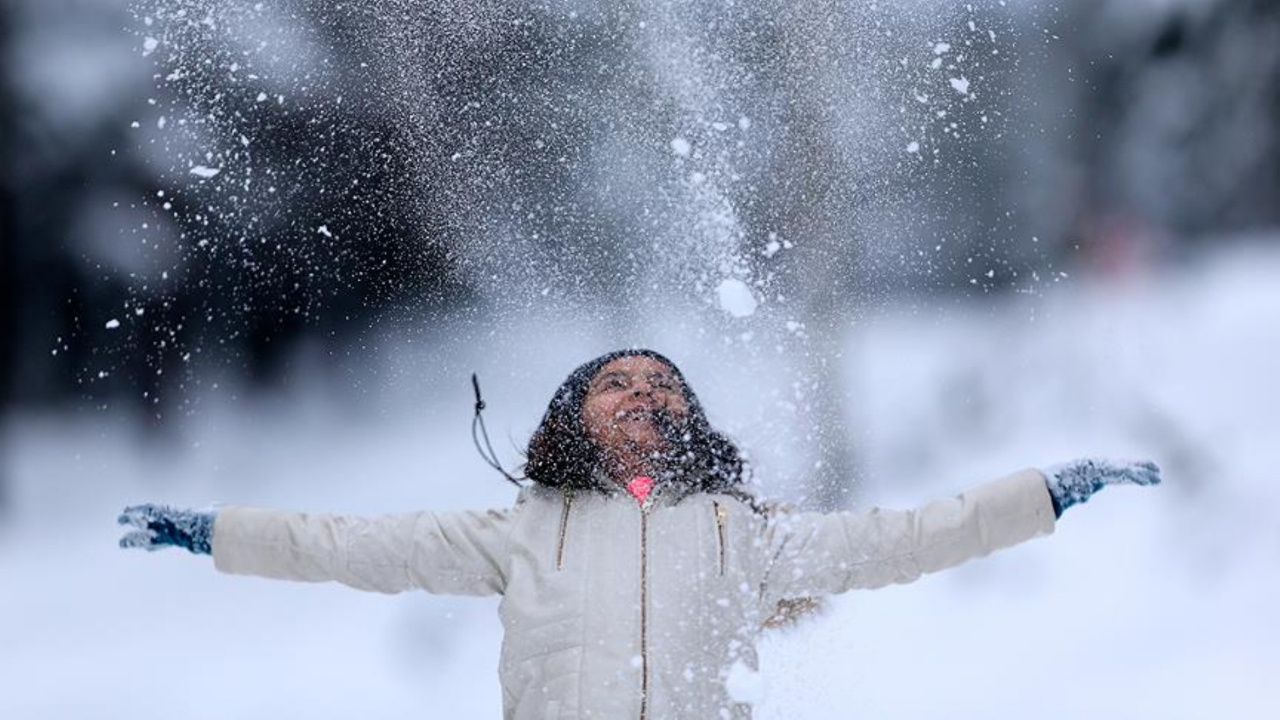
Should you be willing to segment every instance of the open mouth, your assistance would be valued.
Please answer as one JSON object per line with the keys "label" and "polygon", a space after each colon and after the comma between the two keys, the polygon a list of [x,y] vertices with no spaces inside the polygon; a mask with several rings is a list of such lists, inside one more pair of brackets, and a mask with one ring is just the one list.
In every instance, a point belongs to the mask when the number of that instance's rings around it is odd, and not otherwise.
{"label": "open mouth", "polygon": [[654,418],[655,414],[655,410],[645,407],[638,407],[625,410],[622,410],[615,414],[615,418],[621,422],[633,422],[640,421],[651,422]]}

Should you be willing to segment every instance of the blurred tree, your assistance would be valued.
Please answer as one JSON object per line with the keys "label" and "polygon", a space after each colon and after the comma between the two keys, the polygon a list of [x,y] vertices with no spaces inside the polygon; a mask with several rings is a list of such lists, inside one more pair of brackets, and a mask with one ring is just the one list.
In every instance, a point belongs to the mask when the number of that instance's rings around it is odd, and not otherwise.
{"label": "blurred tree", "polygon": [[[35,79],[31,62],[6,62],[0,80],[6,110],[0,144],[0,221],[3,225],[4,326],[2,403],[127,402],[154,420],[189,401],[195,381],[187,362],[230,366],[234,372],[269,384],[280,377],[291,348],[302,337],[319,337],[334,358],[358,343],[368,314],[399,305],[412,311],[466,291],[450,268],[439,222],[415,212],[404,178],[413,172],[413,159],[385,139],[395,136],[396,117],[355,106],[348,113],[317,102],[290,109],[274,102],[233,105],[228,99],[242,89],[228,73],[208,70],[237,62],[237,53],[219,43],[209,24],[189,23],[171,41],[188,40],[180,72],[155,74],[153,89],[126,72],[105,76],[113,91],[86,93],[73,104]],[[40,3],[6,4],[1,12],[6,57],[40,59],[50,78],[65,83],[126,50],[131,38],[119,32],[124,1],[67,13]],[[189,145],[192,138],[208,140],[210,129],[226,131],[217,140],[239,147],[251,134],[254,190],[192,181],[187,168],[215,145]],[[311,22],[328,46],[350,50],[341,64],[358,68],[370,48],[349,38],[350,27]],[[339,91],[359,93],[358,76]],[[80,38],[77,43],[47,42],[63,36]]]}
{"label": "blurred tree", "polygon": [[[751,253],[761,273],[776,272],[776,287],[805,329],[802,379],[806,424],[813,427],[814,471],[808,474],[805,497],[826,509],[849,505],[860,480],[856,444],[857,392],[842,373],[851,363],[841,355],[859,318],[884,302],[910,294],[957,294],[1010,286],[1028,255],[1011,242],[1008,199],[999,191],[1004,181],[1003,142],[1012,98],[1008,86],[1016,56],[995,41],[1008,42],[1008,21],[1002,15],[954,5],[933,10],[817,2],[781,8],[778,20],[753,29],[761,45],[746,63],[765,89],[750,100],[773,111],[776,137],[765,153],[769,159],[750,198],[742,199],[752,238],[773,237],[788,244],[784,253],[757,240]],[[972,285],[979,268],[999,267],[999,275]]]}
{"label": "blurred tree", "polygon": [[[17,274],[18,249],[17,192],[13,186],[15,178],[8,172],[0,172],[0,340],[0,406],[0,418],[7,409],[13,394],[14,372],[18,350],[15,316],[18,301]],[[0,115],[0,168],[12,168],[14,161],[14,117],[19,106],[17,96],[13,89],[9,72],[0,70],[0,105],[8,110]],[[0,8],[0,58],[9,58],[12,51],[11,21],[7,5]],[[3,497],[3,478],[0,476],[0,497]],[[2,67],[9,67],[7,60]]]}
{"label": "blurred tree", "polygon": [[1091,256],[1110,263],[1123,244],[1143,241],[1145,235],[1176,243],[1276,226],[1280,220],[1280,97],[1280,4],[1266,0],[1217,0],[1195,4],[1135,5],[1114,0],[1094,0],[1074,6],[1070,33],[1064,33],[1071,68],[1080,75],[1073,97],[1060,100],[1079,107],[1074,134],[1084,169],[1077,227]]}
{"label": "blurred tree", "polygon": [[[19,300],[17,267],[18,253],[17,193],[10,173],[0,170],[0,434],[7,419],[14,391],[15,373],[20,344],[15,319],[17,305]],[[0,63],[0,106],[8,109],[0,115],[0,168],[13,167],[14,140],[13,119],[18,99],[13,89],[9,72],[4,70],[11,64],[7,61]],[[11,20],[8,5],[0,6],[0,58],[10,58],[12,50]],[[8,479],[6,466],[0,466],[0,513],[8,506]],[[3,445],[9,441],[7,437],[0,436],[0,452],[4,452]]]}

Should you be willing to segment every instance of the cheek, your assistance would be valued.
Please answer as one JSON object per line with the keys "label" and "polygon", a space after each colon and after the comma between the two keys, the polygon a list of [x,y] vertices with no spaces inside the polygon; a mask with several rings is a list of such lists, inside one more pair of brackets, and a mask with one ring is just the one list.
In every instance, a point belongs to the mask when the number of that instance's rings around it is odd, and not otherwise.
{"label": "cheek", "polygon": [[589,402],[583,405],[583,420],[588,436],[595,440],[609,433],[612,424],[609,411],[601,402]]}

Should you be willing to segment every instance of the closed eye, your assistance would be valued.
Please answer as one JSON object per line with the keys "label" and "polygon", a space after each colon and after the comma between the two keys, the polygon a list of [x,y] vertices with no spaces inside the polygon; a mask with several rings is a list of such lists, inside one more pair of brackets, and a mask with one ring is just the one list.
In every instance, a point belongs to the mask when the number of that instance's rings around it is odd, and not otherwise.
{"label": "closed eye", "polygon": [[675,390],[675,383],[673,379],[667,376],[661,375],[654,375],[649,378],[649,381],[652,386],[668,390]]}
{"label": "closed eye", "polygon": [[596,384],[597,388],[616,389],[624,388],[628,385],[627,380],[621,373],[611,373],[600,378]]}

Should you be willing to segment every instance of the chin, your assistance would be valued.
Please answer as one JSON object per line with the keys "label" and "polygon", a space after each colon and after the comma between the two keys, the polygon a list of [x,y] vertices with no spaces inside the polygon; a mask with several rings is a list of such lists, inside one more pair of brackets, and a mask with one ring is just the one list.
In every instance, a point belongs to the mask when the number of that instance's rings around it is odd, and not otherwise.
{"label": "chin", "polygon": [[655,452],[661,449],[664,444],[663,440],[656,436],[647,435],[643,436],[628,436],[628,442],[634,447],[644,452]]}

